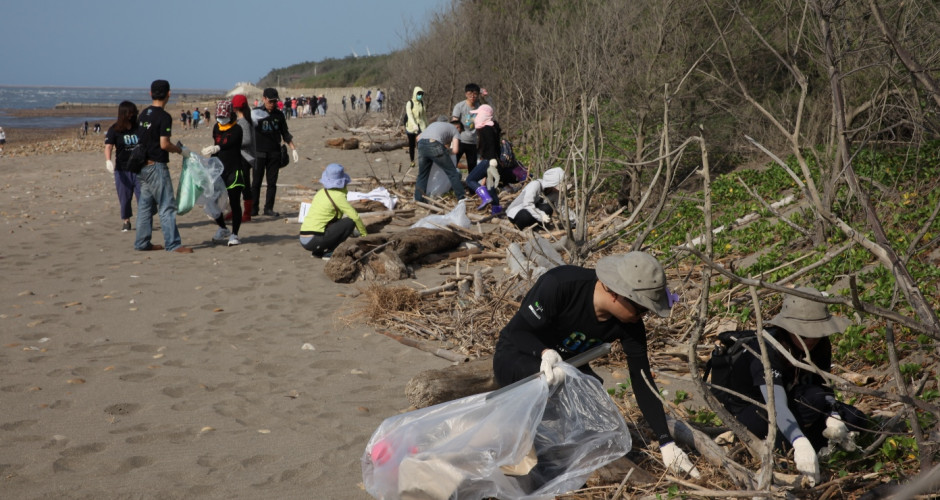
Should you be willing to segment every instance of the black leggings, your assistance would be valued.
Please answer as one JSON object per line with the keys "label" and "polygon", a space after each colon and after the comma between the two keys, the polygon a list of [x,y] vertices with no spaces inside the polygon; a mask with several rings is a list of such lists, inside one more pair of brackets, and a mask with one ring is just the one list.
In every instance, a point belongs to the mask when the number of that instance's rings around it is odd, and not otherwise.
{"label": "black leggings", "polygon": [[[237,235],[239,231],[242,217],[242,208],[240,204],[243,188],[240,186],[226,190],[227,193],[232,214],[232,233]],[[224,214],[221,214],[215,221],[219,227],[224,228],[226,227]]]}
{"label": "black leggings", "polygon": [[[532,226],[540,222],[529,210],[523,209],[518,212],[514,218],[510,219],[517,228],[522,229]],[[545,202],[536,203],[536,208],[537,208],[550,216],[554,213],[551,205]]]}
{"label": "black leggings", "polygon": [[408,142],[408,148],[410,160],[413,164],[415,160],[415,156],[416,140],[418,133],[406,133],[407,138]]}
{"label": "black leggings", "polygon": [[322,234],[315,234],[309,241],[301,243],[304,249],[311,251],[314,256],[321,257],[326,253],[331,252],[351,235],[356,228],[355,222],[351,219],[345,217],[328,224],[325,230]]}

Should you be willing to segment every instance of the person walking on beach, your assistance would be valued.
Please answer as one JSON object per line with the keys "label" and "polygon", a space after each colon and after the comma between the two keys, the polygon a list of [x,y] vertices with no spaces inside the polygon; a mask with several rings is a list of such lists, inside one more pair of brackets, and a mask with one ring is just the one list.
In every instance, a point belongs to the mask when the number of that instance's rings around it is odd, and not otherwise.
{"label": "person walking on beach", "polygon": [[192,129],[194,130],[198,128],[198,126],[200,119],[200,113],[198,109],[199,108],[194,108],[192,114]]}
{"label": "person walking on beach", "polygon": [[256,217],[259,211],[262,178],[266,181],[267,186],[263,212],[265,216],[277,217],[281,215],[273,209],[276,195],[278,175],[280,167],[280,145],[282,139],[291,149],[294,164],[299,161],[299,156],[288,128],[284,113],[278,109],[279,98],[277,90],[273,88],[266,88],[263,92],[263,98],[264,106],[252,110],[252,117],[255,123],[257,147],[257,164],[254,169],[252,183],[252,193],[253,205],[251,215]]}
{"label": "person walking on beach", "polygon": [[365,105],[365,110],[367,114],[369,112],[372,100],[371,94],[371,90],[368,90],[365,96],[365,101],[364,99]]}
{"label": "person walking on beach", "polygon": [[351,108],[354,112],[356,109],[357,99],[355,94],[350,94],[350,100]]}
{"label": "person walking on beach", "polygon": [[[138,210],[135,249],[139,251],[159,250],[164,248],[168,251],[180,253],[192,253],[192,249],[181,245],[181,239],[176,223],[176,205],[171,178],[168,167],[169,153],[179,153],[185,158],[190,157],[190,150],[171,143],[172,118],[164,109],[170,98],[170,83],[165,80],[154,80],[151,85],[152,104],[139,115],[138,135],[147,152],[147,162],[138,176],[141,195],[138,202]],[[165,246],[151,244],[154,209],[159,215]]]}
{"label": "person walking on beach", "polygon": [[[127,165],[131,149],[138,146],[138,109],[132,101],[124,101],[119,104],[117,120],[106,132],[104,153],[106,158],[106,168],[113,176],[119,201],[120,213],[123,222],[122,231],[126,232],[132,229],[130,219],[133,215],[132,200],[135,195],[139,203],[141,196],[138,174]],[[115,161],[112,161],[112,153],[116,148]]]}
{"label": "person walking on beach", "polygon": [[237,123],[242,129],[242,143],[241,147],[242,165],[245,186],[242,191],[242,196],[244,200],[244,208],[242,212],[242,222],[247,222],[251,220],[251,214],[253,202],[251,190],[251,173],[257,161],[257,155],[255,134],[256,134],[251,115],[251,110],[248,106],[247,100],[244,95],[239,94],[232,97],[232,105],[237,117]]}
{"label": "person walking on beach", "polygon": [[0,155],[2,155],[4,146],[6,141],[6,135],[2,127],[0,127]]}
{"label": "person walking on beach", "polygon": [[223,169],[221,178],[225,184],[232,214],[232,231],[227,228],[224,214],[219,214],[215,221],[219,228],[213,237],[213,241],[218,243],[227,242],[228,247],[241,244],[238,235],[242,219],[242,210],[239,204],[242,190],[246,187],[242,173],[242,159],[241,150],[243,139],[243,128],[236,123],[231,100],[218,101],[216,116],[217,123],[212,128],[213,145],[205,147],[202,151],[202,156],[215,157],[222,161]]}

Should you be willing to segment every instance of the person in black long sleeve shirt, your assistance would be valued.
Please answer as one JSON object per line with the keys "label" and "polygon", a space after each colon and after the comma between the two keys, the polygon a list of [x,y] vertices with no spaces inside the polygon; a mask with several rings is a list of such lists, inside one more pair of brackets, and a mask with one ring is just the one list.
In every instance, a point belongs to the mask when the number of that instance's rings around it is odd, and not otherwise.
{"label": "person in black long sleeve shirt", "polygon": [[251,186],[253,202],[251,216],[257,216],[259,211],[262,177],[267,184],[266,197],[263,209],[263,215],[276,217],[280,214],[273,210],[277,187],[278,174],[281,166],[280,161],[280,145],[282,139],[291,148],[294,164],[300,160],[292,136],[289,132],[284,113],[277,109],[278,94],[275,88],[266,88],[263,92],[264,108],[255,108],[252,112],[252,120],[255,124],[256,132],[257,150],[258,154],[256,164],[253,169]]}
{"label": "person in black long sleeve shirt", "polygon": [[[526,295],[518,311],[500,333],[494,355],[494,375],[498,384],[504,386],[541,371],[550,385],[563,376],[563,371],[554,369],[556,364],[605,342],[619,340],[627,359],[635,397],[645,419],[658,437],[665,464],[675,472],[688,472],[694,477],[699,477],[699,473],[685,453],[677,447],[669,433],[663,407],[655,392],[647,386],[646,380],[653,384],[647,352],[646,332],[642,317],[650,309],[661,317],[668,317],[670,308],[663,268],[655,258],[642,251],[601,258],[595,270],[574,266],[561,266],[547,271]],[[581,371],[600,379],[587,365]]]}

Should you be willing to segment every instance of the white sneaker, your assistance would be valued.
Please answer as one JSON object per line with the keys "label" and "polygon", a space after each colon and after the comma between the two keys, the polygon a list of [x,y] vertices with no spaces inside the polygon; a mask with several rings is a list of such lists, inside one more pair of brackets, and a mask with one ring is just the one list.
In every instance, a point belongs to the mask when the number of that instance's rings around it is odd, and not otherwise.
{"label": "white sneaker", "polygon": [[231,233],[229,229],[225,228],[219,228],[213,237],[213,241],[219,242],[223,242],[227,241]]}
{"label": "white sneaker", "polygon": [[231,234],[228,239],[228,246],[233,246],[238,245],[241,243],[237,234]]}

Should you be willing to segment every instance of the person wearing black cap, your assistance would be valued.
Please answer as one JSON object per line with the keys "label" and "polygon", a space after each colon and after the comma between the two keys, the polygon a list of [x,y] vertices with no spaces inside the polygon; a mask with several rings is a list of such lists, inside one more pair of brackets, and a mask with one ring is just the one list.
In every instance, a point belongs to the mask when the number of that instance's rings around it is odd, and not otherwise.
{"label": "person wearing black cap", "polygon": [[[651,375],[643,317],[649,310],[661,317],[669,317],[672,303],[667,289],[665,272],[656,258],[642,251],[601,258],[595,269],[572,266],[559,266],[544,273],[525,296],[518,311],[499,334],[493,359],[494,375],[499,386],[505,386],[539,372],[550,385],[563,382],[564,372],[558,364],[603,343],[619,340],[626,356],[635,397],[644,418],[657,436],[664,464],[674,473],[687,473],[694,478],[700,477],[700,473],[683,450],[677,446],[669,432],[664,410]],[[599,376],[586,365],[579,370],[600,380]]]}
{"label": "person wearing black cap", "polygon": [[[758,343],[753,331],[741,331],[738,338],[753,337],[744,343],[745,348],[731,366],[726,388],[750,399],[750,402],[720,389],[711,389],[717,399],[746,427],[758,437],[766,437],[768,430],[768,415],[763,406],[752,401],[767,401],[769,392],[773,390],[777,429],[777,448],[784,449],[789,444],[794,448],[794,460],[798,470],[814,484],[819,481],[819,468],[817,452],[829,442],[849,451],[855,450],[854,437],[858,431],[850,431],[849,426],[857,430],[867,428],[867,417],[855,407],[836,401],[833,391],[819,374],[793,366],[771,343],[767,343],[772,376],[772,388],[767,387]],[[821,370],[829,373],[832,361],[830,335],[843,331],[850,323],[849,319],[831,315],[825,303],[787,294],[779,313],[766,323],[770,326],[764,330],[796,359],[810,362]],[[796,290],[822,298],[822,293],[813,288],[804,287]]]}
{"label": "person wearing black cap", "polygon": [[[146,151],[147,161],[138,175],[140,182],[140,196],[138,201],[137,224],[135,250],[144,251],[164,249],[179,253],[192,253],[192,249],[181,245],[181,239],[176,222],[176,203],[171,179],[168,168],[169,153],[179,153],[185,158],[189,157],[190,151],[171,142],[172,117],[163,109],[170,98],[170,84],[165,80],[154,80],[151,85],[152,105],[142,111],[138,117],[138,135]],[[153,217],[155,212],[159,215],[165,246],[151,244]]]}
{"label": "person wearing black cap", "polygon": [[280,167],[280,147],[282,139],[292,149],[292,158],[294,163],[299,162],[299,156],[288,128],[284,113],[278,109],[279,96],[277,90],[273,88],[266,88],[263,92],[263,106],[256,108],[252,111],[252,119],[255,124],[256,134],[257,161],[254,168],[251,186],[253,201],[251,216],[257,216],[259,212],[261,187],[262,179],[266,181],[267,187],[263,210],[264,215],[277,217],[281,214],[273,210],[277,187],[278,174]]}

